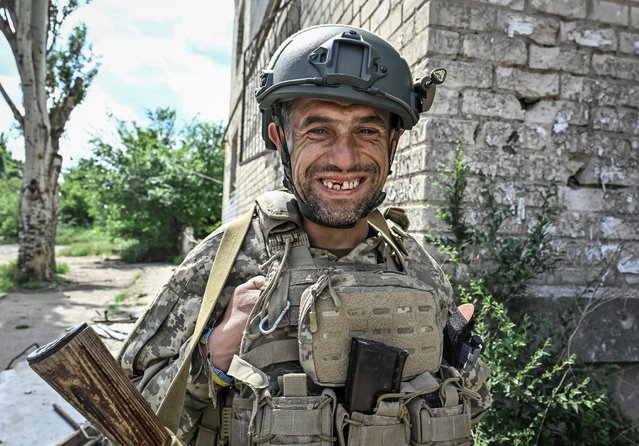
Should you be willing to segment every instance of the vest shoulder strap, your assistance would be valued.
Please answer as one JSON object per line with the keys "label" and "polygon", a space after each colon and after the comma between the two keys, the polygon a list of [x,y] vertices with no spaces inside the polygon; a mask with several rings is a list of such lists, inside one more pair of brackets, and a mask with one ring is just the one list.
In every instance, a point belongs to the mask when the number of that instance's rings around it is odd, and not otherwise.
{"label": "vest shoulder strap", "polygon": [[188,374],[190,370],[191,359],[200,338],[199,334],[203,331],[213,310],[233,265],[252,220],[254,206],[250,211],[228,225],[223,235],[210,273],[197,320],[194,332],[182,363],[168,390],[166,395],[159,408],[157,414],[162,423],[173,432],[177,432],[184,404]]}

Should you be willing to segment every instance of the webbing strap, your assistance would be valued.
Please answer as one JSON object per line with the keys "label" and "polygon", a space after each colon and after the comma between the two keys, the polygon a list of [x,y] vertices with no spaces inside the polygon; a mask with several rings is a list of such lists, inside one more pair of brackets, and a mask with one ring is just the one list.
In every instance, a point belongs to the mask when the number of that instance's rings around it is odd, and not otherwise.
{"label": "webbing strap", "polygon": [[394,251],[398,260],[401,264],[402,269],[405,271],[407,267],[404,258],[404,254],[401,248],[398,246],[393,237],[389,226],[385,218],[378,209],[374,209],[367,218],[369,224],[382,235],[384,240]]}
{"label": "webbing strap", "polygon": [[182,364],[173,380],[169,389],[157,412],[160,421],[173,432],[177,432],[184,404],[188,375],[190,371],[191,360],[199,341],[200,335],[204,329],[220,295],[251,222],[254,211],[254,206],[251,210],[230,224],[225,230],[213,263],[198,315],[197,322]]}
{"label": "webbing strap", "polygon": [[283,340],[272,341],[253,348],[241,356],[254,366],[260,369],[268,365],[299,360],[299,349],[297,339],[287,339]]}

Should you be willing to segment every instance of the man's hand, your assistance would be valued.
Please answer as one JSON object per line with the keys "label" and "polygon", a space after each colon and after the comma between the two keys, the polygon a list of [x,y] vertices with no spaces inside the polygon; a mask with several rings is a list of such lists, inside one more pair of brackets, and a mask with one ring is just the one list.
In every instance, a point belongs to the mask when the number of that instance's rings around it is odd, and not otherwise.
{"label": "man's hand", "polygon": [[207,346],[210,357],[211,364],[222,371],[226,372],[234,355],[238,353],[239,351],[244,329],[250,314],[259,297],[260,291],[265,282],[265,276],[257,276],[252,278],[243,284],[238,286],[234,291],[221,323],[211,332]]}

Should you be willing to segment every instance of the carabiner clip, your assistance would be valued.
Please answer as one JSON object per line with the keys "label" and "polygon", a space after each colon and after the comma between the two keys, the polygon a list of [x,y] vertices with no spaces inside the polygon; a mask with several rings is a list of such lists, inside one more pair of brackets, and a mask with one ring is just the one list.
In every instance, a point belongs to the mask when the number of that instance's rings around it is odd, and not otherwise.
{"label": "carabiner clip", "polygon": [[275,331],[283,318],[287,312],[290,308],[290,301],[287,300],[286,306],[281,313],[277,318],[271,328],[267,329],[264,328],[264,324],[268,321],[268,315],[261,320],[259,324],[259,329],[262,334],[266,335],[270,334]]}

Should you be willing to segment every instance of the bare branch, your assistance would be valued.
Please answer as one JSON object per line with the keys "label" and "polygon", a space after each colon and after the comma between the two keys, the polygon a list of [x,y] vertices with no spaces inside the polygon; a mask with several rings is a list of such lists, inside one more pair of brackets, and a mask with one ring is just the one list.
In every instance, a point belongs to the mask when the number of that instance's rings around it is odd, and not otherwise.
{"label": "bare branch", "polygon": [[11,48],[13,54],[16,55],[16,35],[15,28],[12,24],[4,15],[0,15],[0,29],[5,37]]}
{"label": "bare branch", "polygon": [[51,125],[51,134],[55,139],[61,136],[71,113],[81,100],[84,94],[84,80],[80,77],[75,77],[74,83],[67,96],[57,105],[51,108],[50,115],[49,114]]}
{"label": "bare branch", "polygon": [[4,88],[0,81],[0,92],[10,108],[13,114],[15,119],[17,120],[19,124],[22,129],[24,128],[24,116],[20,112]]}

